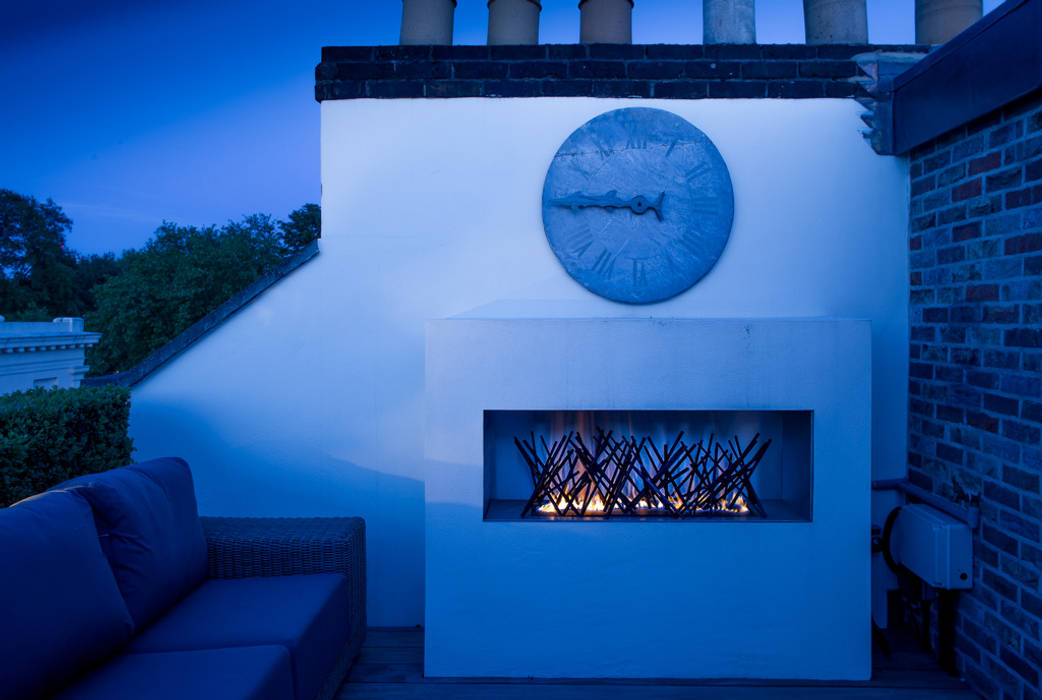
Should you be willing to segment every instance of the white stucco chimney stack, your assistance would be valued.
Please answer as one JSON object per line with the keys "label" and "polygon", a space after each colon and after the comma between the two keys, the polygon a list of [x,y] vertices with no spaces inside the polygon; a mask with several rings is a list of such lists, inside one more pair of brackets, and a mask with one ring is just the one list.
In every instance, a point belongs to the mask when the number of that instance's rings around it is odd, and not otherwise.
{"label": "white stucco chimney stack", "polygon": [[703,0],[703,44],[752,44],[756,42],[755,27],[755,0]]}
{"label": "white stucco chimney stack", "polygon": [[420,45],[431,44],[446,45],[452,43],[453,21],[456,0],[403,0],[403,8],[399,44],[404,45]]}
{"label": "white stucco chimney stack", "polygon": [[541,6],[537,0],[488,0],[489,11],[487,45],[517,45],[538,43],[538,29]]}
{"label": "white stucco chimney stack", "polygon": [[806,44],[868,44],[866,0],[803,0]]}
{"label": "white stucco chimney stack", "polygon": [[982,17],[982,0],[915,0],[915,43],[936,45],[946,42]]}
{"label": "white stucco chimney stack", "polygon": [[632,43],[632,16],[633,0],[581,0],[579,4],[580,14],[580,43],[604,43],[627,44]]}

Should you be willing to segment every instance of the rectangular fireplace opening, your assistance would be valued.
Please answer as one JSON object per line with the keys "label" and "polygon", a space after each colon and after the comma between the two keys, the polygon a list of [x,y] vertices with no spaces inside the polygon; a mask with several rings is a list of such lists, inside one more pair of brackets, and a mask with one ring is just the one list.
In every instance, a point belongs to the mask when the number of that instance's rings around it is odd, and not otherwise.
{"label": "rectangular fireplace opening", "polygon": [[485,410],[484,415],[484,520],[489,521],[659,520],[668,521],[811,521],[813,411],[797,410],[732,411],[722,410]]}

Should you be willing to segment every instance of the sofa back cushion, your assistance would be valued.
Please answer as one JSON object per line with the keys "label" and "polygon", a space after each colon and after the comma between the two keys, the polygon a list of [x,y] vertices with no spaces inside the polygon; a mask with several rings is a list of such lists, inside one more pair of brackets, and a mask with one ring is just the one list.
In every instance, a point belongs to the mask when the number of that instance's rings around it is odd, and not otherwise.
{"label": "sofa back cushion", "polygon": [[191,473],[186,462],[178,458],[162,458],[75,479],[58,487],[82,493],[94,509],[102,548],[110,562],[117,583],[137,628],[143,628],[202,581],[206,573],[206,543],[198,515]]}
{"label": "sofa back cushion", "polygon": [[25,698],[42,696],[125,646],[135,629],[106,558],[101,550],[90,505],[75,492],[47,492],[0,510],[0,560],[3,572],[0,576],[0,697]]}

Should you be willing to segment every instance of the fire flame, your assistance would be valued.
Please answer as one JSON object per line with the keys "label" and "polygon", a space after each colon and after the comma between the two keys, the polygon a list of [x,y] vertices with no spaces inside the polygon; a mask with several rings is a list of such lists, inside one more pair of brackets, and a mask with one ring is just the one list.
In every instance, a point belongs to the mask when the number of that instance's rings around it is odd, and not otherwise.
{"label": "fire flame", "polygon": [[[555,515],[559,512],[567,514],[571,511],[582,510],[582,505],[586,499],[582,496],[574,497],[570,500],[567,495],[563,494],[557,497],[556,508],[553,502],[548,501],[539,506],[536,510],[542,514]],[[694,512],[701,513],[714,513],[745,514],[750,512],[744,498],[738,495],[731,504],[729,498],[723,498],[715,505],[709,508],[699,508]],[[606,510],[606,505],[599,494],[595,494],[590,500],[585,510],[585,515],[594,515],[603,514]],[[667,512],[666,507],[657,501],[652,502],[642,499],[635,504],[638,509],[654,512]],[[670,498],[670,504],[676,509],[681,509],[684,505],[679,498]]]}

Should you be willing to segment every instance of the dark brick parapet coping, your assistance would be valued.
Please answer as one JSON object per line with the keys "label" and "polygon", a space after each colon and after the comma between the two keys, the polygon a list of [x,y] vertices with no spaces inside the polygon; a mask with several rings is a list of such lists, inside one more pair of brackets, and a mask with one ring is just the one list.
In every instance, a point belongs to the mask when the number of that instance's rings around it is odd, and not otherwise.
{"label": "dark brick parapet coping", "polygon": [[926,53],[930,47],[911,45],[657,45],[568,44],[519,46],[373,46],[323,47],[321,63],[316,67],[316,101],[369,98],[418,98],[571,96],[669,98],[797,98],[852,97],[862,94],[859,85],[851,80],[860,74],[853,56],[871,52]]}

